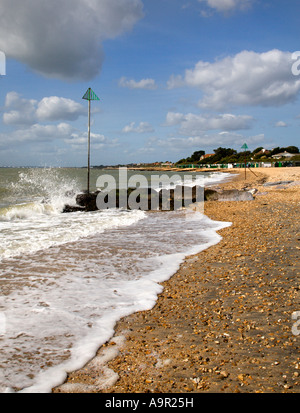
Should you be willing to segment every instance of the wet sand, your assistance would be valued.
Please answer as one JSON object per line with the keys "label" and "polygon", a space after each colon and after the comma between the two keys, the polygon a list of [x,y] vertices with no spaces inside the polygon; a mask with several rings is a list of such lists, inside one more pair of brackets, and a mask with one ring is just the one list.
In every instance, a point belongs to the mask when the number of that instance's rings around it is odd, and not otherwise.
{"label": "wet sand", "polygon": [[[218,186],[222,188],[258,188],[254,201],[240,202],[205,202],[205,215],[216,221],[233,222],[230,226],[218,232],[223,237],[221,242],[197,255],[187,258],[173,278],[162,284],[164,288],[152,310],[134,314],[123,319],[116,325],[115,335],[110,341],[100,348],[96,357],[80,370],[69,374],[67,382],[52,391],[71,393],[95,392],[110,393],[146,393],[257,392],[300,393],[300,334],[292,317],[293,313],[300,311],[299,255],[300,243],[299,224],[300,168],[259,168],[247,172],[246,181],[243,170],[230,182]],[[288,181],[294,181],[288,185],[262,186],[265,182]]]}

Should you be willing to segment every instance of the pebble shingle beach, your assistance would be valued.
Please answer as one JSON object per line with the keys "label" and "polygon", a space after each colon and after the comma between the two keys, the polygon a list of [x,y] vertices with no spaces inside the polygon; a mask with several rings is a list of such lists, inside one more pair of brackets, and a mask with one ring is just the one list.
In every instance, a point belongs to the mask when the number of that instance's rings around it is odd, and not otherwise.
{"label": "pebble shingle beach", "polygon": [[292,168],[259,168],[247,172],[246,180],[242,171],[230,182],[220,185],[219,188],[257,189],[254,201],[238,202],[205,201],[205,214],[213,220],[231,222],[230,226],[218,232],[223,237],[219,243],[195,256],[187,257],[177,273],[163,285],[163,290],[152,310],[136,313],[121,320],[116,326],[115,335],[110,341],[100,348],[96,357],[82,369],[70,374],[65,384],[52,391],[57,392],[153,393],[228,392],[300,393],[300,322],[300,305],[299,258],[300,240],[299,227],[300,167]]}

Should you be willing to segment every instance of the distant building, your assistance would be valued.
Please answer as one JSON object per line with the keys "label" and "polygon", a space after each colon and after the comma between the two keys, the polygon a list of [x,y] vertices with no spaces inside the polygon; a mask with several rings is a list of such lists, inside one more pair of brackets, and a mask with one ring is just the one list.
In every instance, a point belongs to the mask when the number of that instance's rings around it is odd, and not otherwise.
{"label": "distant building", "polygon": [[266,149],[263,149],[261,150],[255,154],[255,156],[266,155],[270,154],[271,151]]}
{"label": "distant building", "polygon": [[214,156],[216,154],[205,154],[207,155],[203,155],[200,157],[200,161],[201,161],[210,157]]}
{"label": "distant building", "polygon": [[285,152],[279,153],[275,155],[272,156],[272,158],[277,159],[285,158],[289,159],[295,156],[295,154],[288,153],[286,150]]}

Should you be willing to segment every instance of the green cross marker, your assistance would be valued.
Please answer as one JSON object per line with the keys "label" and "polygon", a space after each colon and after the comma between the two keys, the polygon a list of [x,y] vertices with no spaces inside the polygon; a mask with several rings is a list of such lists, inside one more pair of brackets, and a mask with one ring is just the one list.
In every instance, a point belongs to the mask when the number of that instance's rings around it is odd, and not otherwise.
{"label": "green cross marker", "polygon": [[97,96],[91,88],[89,88],[85,94],[82,99],[89,100],[89,101],[94,100],[96,100],[100,101],[99,97]]}
{"label": "green cross marker", "polygon": [[[246,143],[244,143],[244,144],[241,148],[245,150],[245,153],[247,151],[248,147]],[[246,178],[246,167],[247,169],[246,160],[246,153],[245,156],[245,180]]]}
{"label": "green cross marker", "polygon": [[90,191],[90,129],[91,109],[91,100],[101,101],[100,100],[99,98],[91,88],[90,87],[82,98],[82,99],[87,100],[88,100],[88,171],[87,188],[87,192],[89,195]]}

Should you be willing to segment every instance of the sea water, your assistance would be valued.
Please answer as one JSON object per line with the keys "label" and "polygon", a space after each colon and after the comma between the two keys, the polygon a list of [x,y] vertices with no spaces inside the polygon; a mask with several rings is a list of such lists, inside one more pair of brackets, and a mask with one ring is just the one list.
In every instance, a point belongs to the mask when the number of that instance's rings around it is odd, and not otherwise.
{"label": "sea water", "polygon": [[[62,383],[67,373],[81,367],[94,356],[98,348],[113,336],[115,323],[121,318],[134,312],[151,309],[155,304],[158,295],[162,290],[160,283],[168,279],[176,272],[186,256],[195,254],[219,242],[221,238],[216,231],[230,224],[212,221],[201,213],[191,211],[167,211],[155,213],[145,211],[112,209],[86,213],[79,212],[64,214],[62,210],[65,204],[74,204],[76,195],[86,186],[86,171],[82,169],[51,169],[29,168],[19,169],[1,168],[0,173],[0,340],[0,392],[50,392],[53,387]],[[227,178],[227,174],[212,173],[193,177],[207,186]],[[91,185],[95,190],[98,175],[110,173],[118,181],[118,171],[109,171],[92,170]],[[143,172],[148,180],[154,172]]]}

